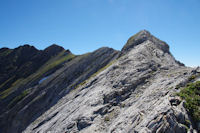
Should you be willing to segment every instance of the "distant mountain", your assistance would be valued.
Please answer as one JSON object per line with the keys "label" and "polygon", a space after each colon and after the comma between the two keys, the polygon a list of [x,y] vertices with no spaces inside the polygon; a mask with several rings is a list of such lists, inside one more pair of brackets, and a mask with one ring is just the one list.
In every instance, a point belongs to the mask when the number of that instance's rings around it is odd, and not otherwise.
{"label": "distant mountain", "polygon": [[[54,44],[43,50],[39,50],[32,46],[28,45],[21,46],[15,49],[3,48],[0,49],[0,103],[0,113],[6,111],[8,106],[12,103],[12,104],[16,104],[17,103],[11,101],[15,98],[21,93],[25,86],[29,87],[37,83],[43,76],[48,75],[57,69],[61,67],[61,64],[65,61],[67,60],[63,59],[69,56],[74,58],[74,56],[69,50],[65,50],[61,47],[57,45]],[[54,65],[49,66],[49,62],[53,61],[54,58],[58,58],[56,60],[62,59],[60,60],[62,61]],[[33,78],[30,77],[33,76]]]}
{"label": "distant mountain", "polygon": [[49,132],[56,133],[73,133],[77,132],[92,133],[108,132],[125,133],[131,132],[136,133],[152,133],[156,132],[173,133],[177,133],[196,132],[200,131],[200,109],[198,100],[200,100],[200,81],[200,68],[190,68],[185,66],[174,58],[170,52],[168,44],[151,35],[149,31],[143,30],[128,39],[121,51],[117,51],[111,48],[105,47],[98,49],[93,52],[80,55],[74,55],[68,50],[56,45],[52,45],[44,50],[38,50],[32,46],[26,45],[13,49],[4,48],[0,49],[0,133],[45,133]]}
{"label": "distant mountain", "polygon": [[25,78],[32,74],[33,73],[39,68],[52,57],[58,54],[64,50],[62,47],[55,45],[53,45],[49,47],[44,50],[37,50],[35,47],[27,45],[26,45],[13,49],[5,48],[1,48],[0,51],[0,77],[1,91],[5,90],[10,87],[16,81],[21,78]]}

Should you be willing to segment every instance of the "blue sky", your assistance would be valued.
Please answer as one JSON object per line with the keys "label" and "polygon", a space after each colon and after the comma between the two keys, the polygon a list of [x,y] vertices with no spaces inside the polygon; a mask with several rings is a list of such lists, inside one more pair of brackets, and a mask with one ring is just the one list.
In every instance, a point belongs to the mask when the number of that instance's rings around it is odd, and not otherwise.
{"label": "blue sky", "polygon": [[62,46],[66,49],[70,49],[74,54],[81,54],[92,51],[103,46],[111,47],[115,49],[120,50],[126,42],[128,38],[144,28],[149,31],[154,35],[162,40],[167,42],[170,46],[170,49],[175,58],[179,60],[188,66],[195,66],[200,65],[200,0],[0,0],[0,47],[5,47],[14,48],[20,45],[29,44],[34,46],[39,49],[43,49],[48,46],[54,43]]}

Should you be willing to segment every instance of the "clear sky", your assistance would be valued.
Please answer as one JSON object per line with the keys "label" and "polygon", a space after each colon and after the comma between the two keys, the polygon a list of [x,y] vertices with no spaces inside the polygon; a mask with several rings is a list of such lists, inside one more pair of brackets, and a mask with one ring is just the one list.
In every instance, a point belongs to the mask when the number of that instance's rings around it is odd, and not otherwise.
{"label": "clear sky", "polygon": [[70,49],[74,54],[81,54],[92,51],[103,46],[111,47],[115,49],[120,50],[126,42],[128,38],[144,28],[149,31],[154,35],[162,40],[167,42],[170,46],[171,51],[175,58],[179,60],[188,66],[195,66],[200,65],[200,0],[0,0],[0,47],[5,47],[14,48],[24,44],[29,44],[34,46],[39,49],[43,49],[48,46],[54,43],[62,46],[66,49]]}

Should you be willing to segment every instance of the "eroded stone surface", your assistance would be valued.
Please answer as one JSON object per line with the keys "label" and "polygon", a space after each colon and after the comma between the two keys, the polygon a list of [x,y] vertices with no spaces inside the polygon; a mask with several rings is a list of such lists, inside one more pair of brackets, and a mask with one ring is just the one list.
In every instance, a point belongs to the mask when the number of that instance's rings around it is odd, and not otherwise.
{"label": "eroded stone surface", "polygon": [[[188,127],[193,132],[192,126],[186,127],[185,123],[186,119],[189,119],[186,111],[183,106],[183,103],[173,96],[176,91],[175,86],[182,83],[185,83],[191,75],[193,69],[185,67],[175,60],[168,50],[164,50],[163,46],[167,48],[166,44],[157,40],[153,42],[150,38],[137,45],[134,44],[134,48],[130,49],[109,67],[91,79],[84,85],[80,86],[65,96],[54,106],[37,119],[27,127],[24,133],[33,133],[37,132],[42,133],[48,132],[55,133],[67,132],[98,133],[104,132],[115,133],[149,133],[153,132],[180,133],[187,132]],[[51,119],[46,120],[51,117]]]}

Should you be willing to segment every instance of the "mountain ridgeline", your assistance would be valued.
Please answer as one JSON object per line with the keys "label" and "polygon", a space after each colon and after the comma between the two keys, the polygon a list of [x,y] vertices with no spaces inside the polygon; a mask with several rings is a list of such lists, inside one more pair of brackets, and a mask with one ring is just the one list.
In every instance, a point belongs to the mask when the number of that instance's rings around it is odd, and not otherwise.
{"label": "mountain ridgeline", "polygon": [[87,133],[152,133],[156,132],[161,133],[191,133],[200,131],[200,89],[200,69],[187,67],[175,59],[170,52],[168,44],[151,35],[149,31],[143,30],[128,39],[128,40],[120,52],[111,48],[105,47],[100,48],[95,51],[81,55],[76,55],[60,46],[54,44],[43,50],[39,50],[32,46],[26,45],[14,49],[4,48],[0,48],[0,133],[72,133],[78,132]]}

